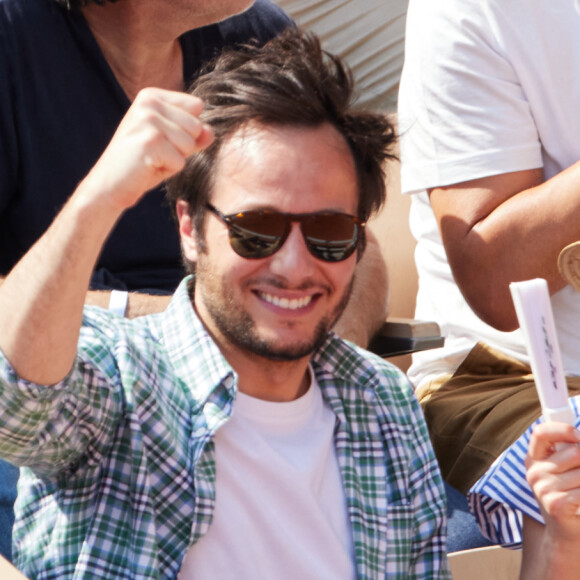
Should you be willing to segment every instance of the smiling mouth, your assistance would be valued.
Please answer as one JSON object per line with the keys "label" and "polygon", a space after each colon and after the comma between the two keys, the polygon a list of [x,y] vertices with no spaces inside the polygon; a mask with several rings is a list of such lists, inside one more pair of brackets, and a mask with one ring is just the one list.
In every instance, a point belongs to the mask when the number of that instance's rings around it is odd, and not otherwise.
{"label": "smiling mouth", "polygon": [[291,299],[278,297],[271,294],[260,292],[259,295],[263,300],[273,305],[284,309],[293,310],[297,310],[305,307],[311,303],[313,299],[313,296],[306,296],[301,298],[297,298]]}

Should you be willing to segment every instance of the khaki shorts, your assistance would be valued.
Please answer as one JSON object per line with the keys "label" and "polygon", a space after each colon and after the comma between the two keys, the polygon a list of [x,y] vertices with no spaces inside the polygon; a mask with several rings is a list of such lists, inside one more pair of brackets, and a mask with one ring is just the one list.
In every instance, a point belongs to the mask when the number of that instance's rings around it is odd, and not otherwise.
{"label": "khaki shorts", "polygon": [[[482,476],[494,460],[540,416],[541,410],[530,367],[479,342],[472,350],[454,374],[441,377],[417,389],[417,395],[422,406],[443,477],[447,482],[464,493]],[[567,379],[570,395],[580,394],[580,376]]]}

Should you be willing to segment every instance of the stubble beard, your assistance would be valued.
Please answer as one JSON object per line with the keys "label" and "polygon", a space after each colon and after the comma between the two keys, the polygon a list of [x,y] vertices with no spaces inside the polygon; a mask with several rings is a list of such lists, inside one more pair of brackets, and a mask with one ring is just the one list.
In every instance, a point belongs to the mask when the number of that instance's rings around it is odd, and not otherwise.
{"label": "stubble beard", "polygon": [[336,306],[330,314],[319,321],[310,339],[299,341],[289,344],[279,344],[275,341],[260,336],[257,331],[255,322],[247,311],[243,310],[236,303],[232,289],[222,284],[210,273],[205,271],[202,259],[197,265],[196,279],[200,280],[200,275],[204,282],[210,282],[209,287],[206,283],[203,287],[210,290],[200,295],[205,307],[216,327],[225,339],[235,346],[240,349],[271,361],[280,362],[289,362],[298,360],[311,355],[320,348],[325,341],[329,332],[344,311],[350,298],[354,279],[348,285]]}

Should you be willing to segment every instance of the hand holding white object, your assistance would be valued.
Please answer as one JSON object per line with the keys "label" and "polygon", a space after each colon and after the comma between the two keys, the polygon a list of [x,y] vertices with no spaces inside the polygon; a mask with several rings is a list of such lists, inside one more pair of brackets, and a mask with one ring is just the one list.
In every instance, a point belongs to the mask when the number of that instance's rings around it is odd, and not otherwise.
{"label": "hand holding white object", "polygon": [[509,284],[518,318],[530,358],[530,362],[543,413],[545,424],[537,426],[533,432],[526,460],[527,478],[535,494],[548,525],[549,518],[563,518],[573,517],[573,527],[577,526],[580,535],[580,483],[580,434],[575,428],[575,416],[570,403],[551,306],[547,284],[543,278]]}

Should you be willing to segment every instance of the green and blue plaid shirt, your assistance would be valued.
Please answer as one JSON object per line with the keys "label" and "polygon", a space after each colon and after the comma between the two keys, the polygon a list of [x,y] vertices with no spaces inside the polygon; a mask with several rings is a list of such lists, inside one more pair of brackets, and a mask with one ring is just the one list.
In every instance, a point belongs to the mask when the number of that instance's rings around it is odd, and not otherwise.
{"label": "green and blue plaid shirt", "polygon": [[[4,357],[0,357],[0,456],[27,469],[22,469],[14,534],[15,562],[31,579],[123,579],[176,578],[186,549],[209,530],[215,498],[214,432],[229,419],[236,394],[237,377],[194,313],[184,280],[164,313],[133,320],[120,319],[101,309],[86,308],[75,366],[63,382],[48,388],[20,380]],[[344,484],[360,579],[399,578],[450,578],[445,552],[445,502],[442,482],[420,409],[403,374],[384,361],[331,335],[322,349],[313,357],[312,366],[323,394],[336,416],[335,443]]]}

